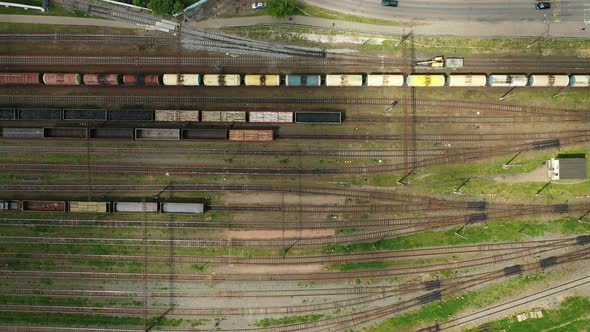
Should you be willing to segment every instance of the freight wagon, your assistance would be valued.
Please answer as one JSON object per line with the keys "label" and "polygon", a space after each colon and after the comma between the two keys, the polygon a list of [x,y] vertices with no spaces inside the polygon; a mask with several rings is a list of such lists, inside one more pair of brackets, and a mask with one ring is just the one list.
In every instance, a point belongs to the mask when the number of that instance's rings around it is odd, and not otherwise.
{"label": "freight wagon", "polygon": [[78,73],[46,73],[42,75],[44,85],[59,85],[63,86],[76,85],[82,85],[82,75]]}
{"label": "freight wagon", "polygon": [[279,86],[281,81],[280,80],[280,75],[269,75],[264,74],[260,75],[245,75],[245,77],[244,82],[246,86]]}
{"label": "freight wagon", "polygon": [[486,75],[465,74],[452,74],[454,75],[449,75],[447,83],[449,87],[484,87],[487,83],[487,79]]}
{"label": "freight wagon", "polygon": [[115,86],[119,85],[119,74],[84,74],[83,79],[84,85],[95,86]]}
{"label": "freight wagon", "polygon": [[241,130],[233,129],[229,131],[229,141],[273,141],[273,130],[257,130],[247,129]]}
{"label": "freight wagon", "polygon": [[321,124],[341,124],[341,112],[296,112],[295,117],[295,123]]}
{"label": "freight wagon", "polygon": [[446,80],[445,75],[439,75],[417,74],[408,75],[406,82],[407,86],[412,87],[441,87],[445,85]]}
{"label": "freight wagon", "polygon": [[0,211],[24,211],[47,212],[64,212],[87,213],[162,213],[185,214],[203,214],[205,210],[204,204],[195,202],[127,202],[129,201],[117,202],[77,201],[61,201],[39,200],[0,200]]}
{"label": "freight wagon", "polygon": [[158,74],[125,74],[123,77],[123,84],[133,86],[155,86],[160,85],[159,76]]}
{"label": "freight wagon", "polygon": [[[0,120],[25,120],[29,121],[36,120],[93,121],[114,121],[118,122],[122,121],[129,122],[141,121],[148,122],[206,122],[230,123],[241,122],[264,123],[294,123],[294,114],[299,112],[265,111],[211,111],[185,110],[155,110],[133,109],[63,109],[41,108],[23,108],[17,109],[5,108],[0,110]],[[312,116],[314,112],[310,111],[304,111],[305,116]],[[319,118],[324,115],[318,114]],[[331,124],[335,122],[331,120]],[[340,119],[336,122],[340,123]]]}
{"label": "freight wagon", "polygon": [[529,78],[529,82],[528,82],[530,86],[547,87],[565,87],[569,85],[569,75],[530,75]]}
{"label": "freight wagon", "polygon": [[528,77],[525,75],[498,74],[497,74],[493,74],[488,76],[488,85],[492,87],[522,87],[528,85]]}
{"label": "freight wagon", "polygon": [[26,84],[41,84],[40,77],[40,73],[0,73],[0,85]]}
{"label": "freight wagon", "polygon": [[309,86],[313,87],[320,86],[321,84],[321,75],[286,75],[285,84],[287,86]]}
{"label": "freight wagon", "polygon": [[239,74],[204,74],[203,77],[203,84],[206,86],[240,86],[241,82]]}
{"label": "freight wagon", "polygon": [[388,86],[386,87],[394,86],[404,86],[404,76],[401,74],[368,74],[367,77],[367,86],[374,87]]}
{"label": "freight wagon", "polygon": [[358,87],[363,85],[363,74],[327,74],[326,77],[326,86],[349,87]]}
{"label": "freight wagon", "polygon": [[199,74],[164,74],[162,77],[162,81],[165,86],[199,86]]}

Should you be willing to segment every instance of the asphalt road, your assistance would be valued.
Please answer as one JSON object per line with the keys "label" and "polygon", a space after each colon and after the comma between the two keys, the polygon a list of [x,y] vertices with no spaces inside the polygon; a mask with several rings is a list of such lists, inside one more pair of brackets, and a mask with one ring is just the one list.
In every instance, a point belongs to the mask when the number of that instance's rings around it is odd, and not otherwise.
{"label": "asphalt road", "polygon": [[305,0],[306,3],[316,6],[341,12],[362,16],[393,20],[460,21],[533,21],[537,22],[546,19],[552,22],[578,22],[582,24],[586,13],[586,20],[590,20],[590,0],[551,0],[552,6],[547,10],[539,10],[535,9],[536,0],[442,0],[438,1],[416,0],[399,0],[399,7],[386,7],[381,5],[381,0]]}

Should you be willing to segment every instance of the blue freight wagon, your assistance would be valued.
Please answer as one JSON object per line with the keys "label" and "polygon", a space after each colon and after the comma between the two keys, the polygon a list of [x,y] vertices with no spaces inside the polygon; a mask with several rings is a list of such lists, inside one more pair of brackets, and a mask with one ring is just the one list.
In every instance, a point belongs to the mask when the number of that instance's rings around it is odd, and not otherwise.
{"label": "blue freight wagon", "polygon": [[287,86],[320,86],[321,82],[321,76],[319,75],[287,75],[285,80]]}

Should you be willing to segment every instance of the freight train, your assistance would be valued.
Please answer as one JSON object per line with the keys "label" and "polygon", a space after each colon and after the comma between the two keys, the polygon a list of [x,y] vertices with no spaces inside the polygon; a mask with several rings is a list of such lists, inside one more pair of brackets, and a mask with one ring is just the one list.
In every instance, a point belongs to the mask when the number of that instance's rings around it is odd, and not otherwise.
{"label": "freight train", "polygon": [[0,128],[0,139],[121,139],[143,141],[164,141],[187,140],[222,140],[242,142],[244,141],[255,142],[266,142],[274,140],[274,129],[248,129],[206,128],[125,128],[109,127],[92,128],[70,127],[49,127],[45,128]]}
{"label": "freight train", "polygon": [[214,123],[278,123],[282,124],[291,123],[316,124],[340,124],[342,120],[342,113],[337,111],[298,111],[294,112],[286,111],[209,111],[187,110],[162,110],[140,109],[72,109],[40,108],[0,108],[0,120],[25,120],[29,121],[42,120],[87,121],[139,121],[162,122],[191,122]]}
{"label": "freight train", "polygon": [[232,87],[239,86],[281,86],[314,87],[320,86],[335,87],[399,87],[403,86],[414,87],[441,87],[445,86],[454,87],[517,87],[521,86],[542,87],[590,87],[590,74],[530,74],[448,74],[412,74],[406,76],[398,73],[384,74],[347,73],[339,74],[188,74],[123,74],[109,73],[91,74],[69,73],[29,73],[1,72],[0,77],[0,85],[41,84],[59,86],[76,86],[80,85],[95,86],[224,86]]}
{"label": "freight train", "polygon": [[19,211],[42,212],[65,212],[88,213],[162,213],[193,214],[204,214],[204,203],[184,202],[120,202],[76,201],[29,200],[0,200],[0,211]]}

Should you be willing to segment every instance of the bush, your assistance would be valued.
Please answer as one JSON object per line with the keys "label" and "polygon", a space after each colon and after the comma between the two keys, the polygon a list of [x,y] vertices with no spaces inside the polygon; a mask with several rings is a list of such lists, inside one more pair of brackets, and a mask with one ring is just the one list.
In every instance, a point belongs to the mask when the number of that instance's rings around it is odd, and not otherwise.
{"label": "bush", "polygon": [[294,14],[297,8],[297,0],[267,0],[267,12],[274,17],[285,17]]}
{"label": "bush", "polygon": [[175,0],[151,0],[146,6],[151,9],[156,15],[171,15],[178,12],[183,9],[181,1]]}

